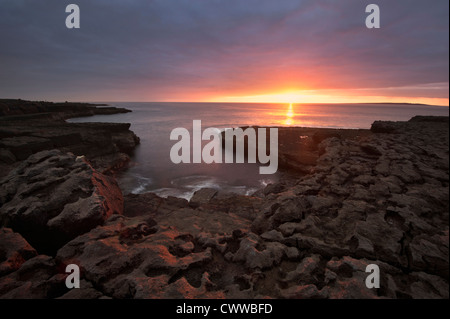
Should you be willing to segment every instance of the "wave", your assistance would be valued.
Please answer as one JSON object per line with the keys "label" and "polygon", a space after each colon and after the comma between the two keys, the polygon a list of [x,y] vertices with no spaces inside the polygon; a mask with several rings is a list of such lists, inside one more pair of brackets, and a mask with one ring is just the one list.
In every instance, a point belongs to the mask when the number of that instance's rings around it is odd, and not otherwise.
{"label": "wave", "polygon": [[231,185],[227,182],[213,176],[201,175],[197,175],[185,176],[173,179],[170,182],[171,187],[167,187],[155,188],[151,178],[146,177],[135,174],[131,174],[124,177],[121,181],[121,185],[122,189],[128,189],[130,193],[139,194],[150,192],[157,194],[158,196],[166,198],[171,196],[190,200],[196,191],[205,188],[210,188],[229,193],[234,193],[248,196],[252,195],[260,189],[263,188],[272,182],[270,179],[263,179],[259,180],[259,185],[247,186],[249,185]]}

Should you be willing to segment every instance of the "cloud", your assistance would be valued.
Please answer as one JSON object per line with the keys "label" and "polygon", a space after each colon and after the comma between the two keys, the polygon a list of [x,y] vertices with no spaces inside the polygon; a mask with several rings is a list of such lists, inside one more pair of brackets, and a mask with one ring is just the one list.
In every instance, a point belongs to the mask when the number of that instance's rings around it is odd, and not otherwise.
{"label": "cloud", "polygon": [[[365,89],[379,90],[398,87],[425,86],[432,83],[448,83],[448,0],[428,2],[423,0],[378,1],[382,15],[382,27],[378,31],[365,28],[365,2],[349,0],[339,1],[260,0],[211,0],[93,1],[81,0],[75,1],[81,8],[81,30],[70,30],[65,27],[65,3],[60,1],[3,0],[0,4],[0,40],[3,44],[0,53],[0,96],[95,100],[144,100],[201,99],[203,95],[258,94],[288,89],[304,90]],[[402,89],[401,93],[413,95],[415,91]]]}

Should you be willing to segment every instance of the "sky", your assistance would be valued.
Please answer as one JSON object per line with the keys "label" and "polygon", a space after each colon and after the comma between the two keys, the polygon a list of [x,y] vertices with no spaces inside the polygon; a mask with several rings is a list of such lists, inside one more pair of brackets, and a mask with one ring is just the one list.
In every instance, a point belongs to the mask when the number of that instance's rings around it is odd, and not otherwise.
{"label": "sky", "polygon": [[[363,102],[401,102],[449,105],[449,0],[443,0],[341,0],[70,0],[0,0],[0,98],[15,98],[56,101],[154,101],[332,103]],[[365,7],[371,3],[378,4],[381,12],[381,29],[367,29]],[[80,29],[67,29],[65,7],[72,2],[80,7]]]}

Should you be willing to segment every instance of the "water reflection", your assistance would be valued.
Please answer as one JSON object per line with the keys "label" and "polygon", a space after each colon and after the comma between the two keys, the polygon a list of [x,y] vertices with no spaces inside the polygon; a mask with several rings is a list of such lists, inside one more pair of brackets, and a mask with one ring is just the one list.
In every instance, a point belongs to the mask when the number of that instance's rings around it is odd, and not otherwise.
{"label": "water reflection", "polygon": [[294,124],[294,114],[293,105],[294,104],[290,103],[286,114],[286,118],[284,122],[285,125],[289,126]]}

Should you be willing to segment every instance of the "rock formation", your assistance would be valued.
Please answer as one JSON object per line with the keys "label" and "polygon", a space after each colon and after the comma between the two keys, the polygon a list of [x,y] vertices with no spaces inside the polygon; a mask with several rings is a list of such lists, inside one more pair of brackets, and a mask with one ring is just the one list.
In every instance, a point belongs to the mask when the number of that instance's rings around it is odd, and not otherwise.
{"label": "rock formation", "polygon": [[[330,133],[317,129],[297,132],[297,140],[308,147],[308,152],[317,156],[301,177],[295,176],[276,185],[270,185],[253,196],[230,194],[204,189],[195,194],[190,202],[176,198],[161,198],[154,194],[126,195],[122,210],[114,182],[73,156],[49,151],[32,155],[2,181],[0,216],[5,227],[0,230],[3,242],[12,243],[0,245],[0,298],[300,298],[305,299],[328,298],[449,298],[449,260],[449,201],[448,118],[415,118],[408,122],[375,122],[371,131]],[[34,240],[20,225],[40,225],[41,234],[69,231],[65,240],[57,241],[53,250],[47,252],[32,244]],[[78,264],[81,270],[81,289],[70,290],[64,287],[65,264]],[[365,286],[366,266],[375,263],[380,269],[380,289],[370,289]]]}
{"label": "rock formation", "polygon": [[2,181],[0,189],[0,225],[12,228],[21,234],[40,252],[51,253],[72,239],[100,225],[113,214],[121,214],[123,210],[123,199],[122,194],[114,178],[100,174],[96,171],[84,160],[69,154],[65,154],[58,150],[53,150],[36,153],[23,162],[6,177]]}
{"label": "rock formation", "polygon": [[[70,152],[78,156],[85,156],[93,167],[101,172],[106,173],[117,170],[126,165],[134,149],[139,143],[139,139],[130,129],[130,124],[122,123],[66,123],[64,119],[75,116],[87,116],[97,114],[109,114],[129,112],[129,110],[116,108],[98,108],[90,104],[68,103],[53,104],[53,103],[0,100],[0,109],[5,115],[0,117],[0,177],[6,175],[17,163],[26,159],[31,155],[38,152],[57,148],[64,152]],[[32,113],[38,111],[42,113]]]}

